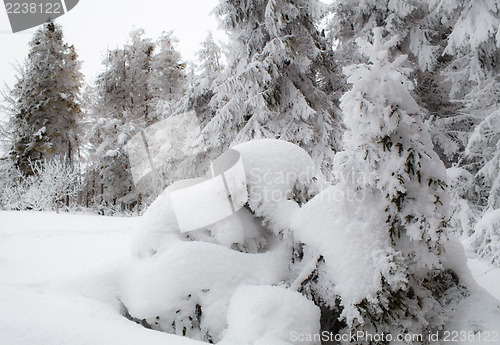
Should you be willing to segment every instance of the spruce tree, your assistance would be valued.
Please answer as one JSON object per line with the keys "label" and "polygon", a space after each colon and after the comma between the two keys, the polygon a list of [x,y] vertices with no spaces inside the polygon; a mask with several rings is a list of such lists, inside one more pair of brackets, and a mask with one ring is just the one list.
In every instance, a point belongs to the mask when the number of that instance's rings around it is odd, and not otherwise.
{"label": "spruce tree", "polygon": [[175,104],[185,93],[187,79],[185,71],[185,65],[182,61],[180,53],[176,49],[175,45],[178,40],[173,36],[173,32],[169,32],[164,32],[156,43],[156,53],[152,56],[151,67],[152,73],[149,79],[148,85],[152,100],[152,110],[157,111],[157,117],[163,115],[163,109],[168,109]]}
{"label": "spruce tree", "polygon": [[96,84],[96,101],[92,110],[92,125],[87,137],[91,146],[90,162],[92,171],[89,175],[94,202],[105,206],[134,205],[142,196],[135,188],[130,169],[130,164],[125,146],[128,140],[145,128],[170,115],[171,107],[184,94],[186,78],[180,55],[175,49],[172,33],[164,33],[157,43],[145,37],[143,29],[136,29],[131,32],[129,41],[123,47],[110,51],[104,61],[106,70],[98,76]]}
{"label": "spruce tree", "polygon": [[136,201],[136,197],[127,154],[124,147],[128,139],[148,124],[154,122],[154,110],[151,106],[152,98],[150,91],[149,83],[152,70],[152,61],[155,44],[149,39],[143,37],[144,30],[138,29],[131,32],[129,41],[123,49],[119,48],[109,52],[103,62],[107,70],[98,76],[96,83],[97,100],[92,109],[92,125],[88,135],[88,140],[91,146],[89,160],[91,164],[88,183],[92,186],[94,203],[105,208],[132,204]]}
{"label": "spruce tree", "polygon": [[79,95],[83,77],[79,70],[80,66],[74,47],[64,42],[61,26],[53,22],[49,22],[37,30],[29,44],[30,50],[26,61],[16,84],[10,93],[10,110],[12,114],[10,125],[12,133],[12,142],[10,150],[10,154],[15,166],[24,174],[30,175],[34,173],[29,163],[41,162],[56,156],[66,157],[68,163],[72,165],[79,154],[78,125],[81,114]]}
{"label": "spruce tree", "polygon": [[231,50],[225,77],[212,98],[211,105],[217,113],[204,130],[208,139],[207,145],[216,155],[232,145],[256,138],[277,138],[298,144],[309,152],[328,174],[331,169],[331,161],[334,151],[339,148],[340,127],[338,123],[338,112],[331,92],[336,89],[331,51],[315,24],[326,12],[326,8],[317,1],[285,0],[270,0],[248,1],[221,0],[214,12],[220,17],[221,25],[229,34]]}
{"label": "spruce tree", "polygon": [[476,252],[498,264],[500,255],[500,243],[499,239],[500,225],[493,220],[492,213],[500,208],[500,183],[499,172],[500,152],[499,148],[500,132],[500,115],[499,111],[500,91],[500,6],[496,0],[462,0],[449,5],[449,11],[456,13],[457,19],[449,38],[445,52],[453,56],[453,60],[445,71],[452,88],[452,96],[462,107],[455,117],[461,120],[460,134],[464,137],[465,148],[460,165],[476,177],[474,189],[480,192],[462,201],[467,204],[462,208],[465,212],[456,212],[455,218],[462,217],[469,207],[480,215],[471,242]]}
{"label": "spruce tree", "polygon": [[193,72],[191,78],[191,85],[184,96],[180,101],[176,112],[184,112],[194,110],[202,126],[204,126],[212,119],[215,114],[215,110],[210,106],[210,102],[215,93],[215,90],[221,81],[224,67],[222,63],[222,50],[213,39],[212,33],[209,33],[206,38],[201,44],[201,48],[197,52],[197,57],[196,66],[193,66]]}
{"label": "spruce tree", "polygon": [[347,66],[354,62],[366,62],[365,58],[360,55],[355,42],[357,38],[366,39],[374,28],[380,26],[392,35],[398,35],[399,43],[395,49],[408,56],[409,61],[416,67],[412,73],[412,78],[416,81],[413,93],[417,102],[424,108],[424,116],[430,123],[431,134],[440,158],[449,164],[458,160],[458,154],[465,146],[464,136],[460,134],[465,119],[455,117],[462,105],[453,101],[451,84],[447,82],[447,77],[443,72],[448,69],[453,57],[445,52],[451,30],[456,22],[457,8],[456,1],[421,1],[405,0],[397,1],[375,0],[360,1],[340,0],[332,4],[334,14],[330,23],[330,31],[331,41],[337,45],[336,53],[340,65]]}
{"label": "spruce tree", "polygon": [[220,76],[223,70],[222,57],[222,51],[218,44],[214,41],[212,33],[210,32],[201,44],[201,49],[197,52],[199,76],[198,79],[198,89],[202,90],[211,90],[215,89],[217,80]]}
{"label": "spruce tree", "polygon": [[344,70],[353,88],[340,99],[347,129],[344,139],[344,150],[335,157],[335,175],[346,189],[363,194],[383,211],[374,217],[368,213],[363,221],[376,224],[377,219],[386,219],[382,228],[375,227],[372,231],[385,234],[390,244],[386,249],[385,258],[390,269],[380,272],[381,288],[376,296],[370,296],[354,306],[359,316],[348,321],[351,327],[395,333],[423,334],[435,327],[440,328],[444,322],[442,305],[434,285],[442,284],[446,290],[450,283],[439,259],[444,247],[449,217],[445,167],[434,151],[429,133],[422,121],[422,113],[409,91],[412,86],[407,76],[409,70],[404,67],[407,56],[392,53],[399,38],[383,38],[384,28],[375,28],[370,42],[357,40],[361,53],[367,57],[369,62],[348,67]]}

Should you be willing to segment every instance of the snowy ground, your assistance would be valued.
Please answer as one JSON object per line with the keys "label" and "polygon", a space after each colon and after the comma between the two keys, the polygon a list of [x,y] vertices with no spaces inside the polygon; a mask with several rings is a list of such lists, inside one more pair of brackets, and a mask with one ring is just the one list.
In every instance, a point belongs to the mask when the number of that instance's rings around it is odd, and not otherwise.
{"label": "snowy ground", "polygon": [[[108,274],[128,257],[130,252],[130,235],[137,218],[114,218],[82,215],[18,212],[0,212],[0,345],[74,345],[149,344],[189,345],[202,343],[180,337],[146,329],[126,319],[119,313],[117,305],[105,299],[105,291],[88,293],[101,288],[92,284],[96,276]],[[469,266],[476,280],[500,301],[500,270],[475,259],[470,259]],[[96,299],[97,294],[104,298]]]}
{"label": "snowy ground", "polygon": [[86,297],[82,292],[92,288],[90,281],[100,272],[105,272],[116,263],[129,255],[129,237],[135,219],[46,213],[8,212],[0,212],[0,345],[60,345],[163,344],[197,344],[197,342],[146,329],[124,318],[111,304]]}

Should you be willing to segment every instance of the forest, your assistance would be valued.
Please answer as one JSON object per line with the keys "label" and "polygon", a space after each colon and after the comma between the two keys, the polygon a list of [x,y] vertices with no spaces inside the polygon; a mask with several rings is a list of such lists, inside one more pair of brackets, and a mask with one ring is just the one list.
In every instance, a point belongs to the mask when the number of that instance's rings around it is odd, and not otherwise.
{"label": "forest", "polygon": [[[143,326],[205,342],[229,344],[317,344],[303,337],[319,322],[321,330],[337,334],[360,331],[382,334],[428,334],[449,329],[461,302],[475,296],[460,263],[464,250],[457,248],[459,242],[476,257],[500,268],[500,1],[494,0],[337,0],[328,5],[316,0],[220,0],[213,12],[229,40],[221,44],[209,34],[197,52],[197,61],[185,61],[177,49],[175,33],[169,30],[153,40],[141,29],[133,29],[125,46],[105,52],[101,72],[92,84],[86,83],[75,47],[64,40],[63,26],[51,21],[39,27],[31,40],[29,54],[19,69],[16,84],[2,92],[7,120],[0,124],[0,209],[6,211],[51,211],[59,213],[85,213],[141,219],[134,252],[138,257],[162,260],[122,269],[121,274],[139,277],[122,296],[122,314]],[[228,150],[237,150],[245,166],[248,200],[242,203],[237,220],[226,220],[186,234],[179,230],[164,190],[181,180],[203,177]],[[242,336],[247,325],[239,315],[240,310],[253,317],[265,313],[244,303],[246,298],[297,306],[296,321],[282,329],[289,339],[271,337],[261,343]],[[169,281],[147,286],[155,274],[182,277],[181,271],[196,272],[211,288],[191,278],[180,279],[180,293]],[[214,257],[221,272],[196,260],[162,271],[161,264],[177,257]],[[141,290],[166,307],[151,306],[138,298]],[[276,181],[276,176],[299,176],[306,171],[306,180]],[[137,140],[144,142],[145,154],[134,157]],[[281,327],[287,310],[279,309],[275,327]],[[267,190],[280,194],[277,201],[258,194]],[[234,281],[256,283],[259,287],[233,286]],[[500,324],[500,315],[492,310],[490,322]],[[224,294],[234,294],[231,302],[217,299]],[[485,330],[472,328],[472,339]],[[405,343],[433,343],[427,338]],[[272,181],[260,172],[275,173]],[[220,314],[228,308],[226,324]],[[204,276],[211,271],[220,281]],[[160,152],[153,162],[150,150]],[[396,343],[389,340],[364,344]],[[148,167],[135,171],[144,161]],[[175,292],[162,296],[162,289]],[[234,277],[228,272],[245,272]]]}

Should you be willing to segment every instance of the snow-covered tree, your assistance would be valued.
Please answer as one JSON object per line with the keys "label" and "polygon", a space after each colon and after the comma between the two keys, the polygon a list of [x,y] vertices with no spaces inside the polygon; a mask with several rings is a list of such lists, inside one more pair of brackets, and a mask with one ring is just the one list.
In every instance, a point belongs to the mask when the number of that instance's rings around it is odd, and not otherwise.
{"label": "snow-covered tree", "polygon": [[318,1],[282,0],[238,1],[230,0],[221,0],[214,12],[219,16],[221,25],[228,33],[231,50],[224,80],[216,90],[211,105],[217,112],[205,129],[209,149],[218,153],[234,144],[254,138],[278,138],[298,144],[310,152],[317,162],[321,164],[326,172],[331,170],[331,159],[339,144],[340,131],[335,100],[331,98],[332,92],[337,88],[330,48],[315,25],[316,21],[326,13],[326,7]]}
{"label": "snow-covered tree", "polygon": [[[451,57],[449,63],[443,71],[449,86],[450,97],[460,106],[453,117],[446,120],[453,122],[444,125],[455,130],[455,141],[463,148],[468,145],[468,139],[475,126],[498,108],[498,91],[500,87],[498,78],[500,55],[498,43],[500,21],[499,17],[500,9],[497,1],[482,0],[476,1],[462,0],[454,2],[446,2],[440,10],[444,18],[452,16],[454,20],[448,20],[452,28],[447,40],[447,45],[444,53]],[[473,164],[469,168],[474,174],[481,168],[474,164],[475,158],[468,156],[468,163]]]}
{"label": "snow-covered tree", "polygon": [[79,99],[79,95],[83,77],[79,70],[80,66],[74,47],[64,42],[61,26],[53,22],[49,22],[36,31],[30,43],[30,49],[27,59],[16,84],[9,94],[10,111],[12,115],[9,126],[11,132],[11,140],[10,155],[16,166],[22,173],[30,175],[34,173],[30,163],[41,162],[56,156],[67,156],[67,164],[72,164],[79,153],[78,137],[79,133],[78,121],[81,114]]}
{"label": "snow-covered tree", "polygon": [[415,61],[420,70],[432,70],[436,64],[440,53],[440,41],[437,37],[439,28],[436,24],[435,13],[431,17],[431,12],[438,5],[433,2],[419,0],[415,1],[407,0],[398,1],[378,0],[358,0],[350,1],[342,0],[334,2],[333,7],[334,16],[329,24],[332,29],[330,33],[338,43],[338,51],[348,64],[349,60],[363,59],[356,47],[356,38],[367,38],[374,28],[381,26],[389,33],[400,37],[398,48],[408,54],[412,54],[411,58]]}
{"label": "snow-covered tree", "polygon": [[96,82],[99,88],[99,95],[103,101],[103,105],[106,109],[107,116],[121,119],[126,122],[130,120],[143,119],[146,121],[148,116],[151,111],[149,107],[152,96],[149,90],[149,81],[152,68],[152,61],[155,45],[150,39],[143,37],[144,33],[144,29],[136,29],[131,31],[129,40],[123,49],[116,49],[109,52],[104,62],[106,66],[106,71],[99,75]]}
{"label": "snow-covered tree", "polygon": [[152,96],[150,92],[149,82],[152,71],[152,62],[155,45],[150,39],[143,37],[144,30],[138,29],[131,32],[129,41],[123,49],[119,48],[109,52],[103,62],[107,69],[98,76],[96,83],[97,93],[97,99],[92,111],[92,125],[88,133],[88,141],[91,146],[89,159],[91,173],[89,174],[91,189],[94,196],[94,203],[106,206],[114,206],[122,204],[131,204],[137,196],[131,193],[134,189],[132,177],[129,170],[129,163],[127,154],[124,149],[127,140],[139,130],[155,120],[154,111],[151,106]]}
{"label": "snow-covered tree", "polygon": [[212,33],[210,32],[201,44],[201,49],[197,52],[199,76],[199,90],[214,90],[217,85],[215,84],[218,78],[220,77],[223,70],[222,57],[222,51],[219,45],[214,41]]}
{"label": "snow-covered tree", "polygon": [[429,120],[432,138],[436,146],[437,154],[449,164],[457,161],[459,151],[463,150],[465,143],[464,126],[467,120],[456,115],[462,104],[454,102],[451,92],[453,86],[442,72],[449,68],[453,57],[445,51],[448,42],[448,38],[456,21],[458,13],[458,1],[430,1],[414,0],[390,1],[386,0],[348,1],[334,1],[333,8],[334,14],[329,24],[331,40],[337,45],[336,53],[339,63],[344,66],[365,60],[357,50],[355,41],[359,38],[365,39],[375,27],[382,26],[392,35],[398,35],[399,42],[396,48],[410,60],[416,67],[411,78],[415,80],[415,87],[412,92],[418,104],[423,107],[425,118]]}
{"label": "snow-covered tree", "polygon": [[498,213],[500,209],[500,110],[497,105],[497,110],[488,115],[475,129],[471,136],[467,147],[465,151],[466,157],[470,160],[469,169],[475,172],[476,182],[475,186],[480,190],[480,198],[475,200],[470,198],[464,198],[464,202],[468,202],[471,208],[481,210],[481,215],[476,225],[474,234],[471,237],[471,243],[475,251],[481,256],[490,260],[499,266],[500,262],[500,224],[493,215]]}
{"label": "snow-covered tree", "polygon": [[30,168],[34,175],[27,176],[18,169],[16,178],[0,186],[0,204],[3,208],[13,210],[20,210],[55,211],[71,209],[78,205],[78,199],[81,188],[80,172],[76,167],[71,165],[66,162],[66,158],[57,156],[49,160],[30,162]]}
{"label": "snow-covered tree", "polygon": [[193,67],[190,84],[189,88],[184,96],[177,105],[176,113],[191,111],[194,110],[200,122],[201,126],[205,126],[215,115],[215,109],[210,106],[210,102],[214,96],[215,90],[220,83],[224,67],[222,63],[222,50],[219,45],[215,42],[211,33],[209,33],[206,38],[201,44],[201,48],[197,52],[197,58],[196,65],[193,61]]}
{"label": "snow-covered tree", "polygon": [[88,132],[88,141],[91,146],[89,161],[92,172],[88,174],[91,193],[95,203],[115,206],[120,204],[127,205],[135,204],[141,197],[135,187],[130,171],[130,164],[125,146],[128,140],[145,128],[171,113],[173,104],[181,98],[185,91],[186,77],[180,55],[175,49],[175,40],[171,32],[163,34],[157,43],[144,36],[144,30],[136,29],[131,32],[129,41],[121,48],[110,51],[104,61],[106,69],[97,79],[95,103],[91,111],[92,123]]}
{"label": "snow-covered tree", "polygon": [[454,57],[445,72],[451,86],[451,95],[462,107],[455,117],[461,120],[461,132],[465,146],[461,165],[476,177],[476,189],[479,189],[479,197],[465,199],[471,209],[482,214],[477,224],[472,240],[473,248],[481,255],[491,258],[499,255],[498,224],[494,222],[489,223],[487,219],[492,219],[491,214],[500,207],[500,179],[498,178],[500,157],[499,145],[500,135],[499,116],[500,82],[499,76],[500,68],[500,5],[498,1],[482,0],[475,1],[461,0],[450,6],[457,15],[445,52]]}
{"label": "snow-covered tree", "polygon": [[[499,45],[500,39],[500,6],[497,1],[482,0],[478,1],[464,1],[459,1],[456,5],[459,16],[449,37],[446,53],[454,56],[453,61],[445,72],[452,86],[451,95],[464,106],[460,114],[468,119],[469,123],[467,130],[469,135],[473,133],[473,126],[485,121],[475,132],[484,131],[492,122],[492,118],[498,109],[500,82],[498,75],[499,71],[500,51]],[[491,134],[483,133],[485,139],[480,139],[481,135],[474,135],[466,151],[468,167],[471,172],[476,173],[491,157],[491,150],[495,151],[496,140],[491,141]],[[474,148],[481,146],[480,150]]]}
{"label": "snow-covered tree", "polygon": [[397,45],[399,37],[383,38],[384,28],[375,28],[370,42],[357,39],[361,53],[367,57],[369,62],[348,67],[344,70],[353,88],[340,99],[347,129],[344,139],[344,150],[335,157],[335,174],[345,190],[360,193],[366,197],[368,203],[371,199],[374,213],[367,213],[363,221],[374,225],[370,231],[386,236],[388,245],[380,254],[380,274],[381,286],[376,296],[368,296],[355,306],[359,315],[347,313],[349,326],[397,333],[404,332],[418,334],[443,324],[442,307],[438,301],[432,283],[445,278],[440,260],[449,220],[449,203],[446,182],[446,172],[443,164],[434,151],[429,133],[422,121],[422,113],[410,92],[412,85],[407,76],[409,71],[405,66],[406,56],[392,53],[392,49]]}
{"label": "snow-covered tree", "polygon": [[158,111],[157,116],[162,116],[162,109],[169,108],[183,96],[185,92],[187,80],[185,69],[185,63],[182,62],[180,53],[176,49],[175,45],[178,41],[173,35],[172,31],[168,32],[164,32],[156,44],[156,52],[153,56],[151,65],[152,73],[149,79],[149,88],[152,99],[153,109]]}
{"label": "snow-covered tree", "polygon": [[498,44],[500,40],[500,4],[494,0],[463,0],[455,2],[452,8],[459,15],[448,38],[448,44],[446,48],[445,53],[456,56],[451,67],[450,78],[453,83],[453,88],[452,92],[461,95],[469,91],[472,86],[477,83],[493,77],[498,73],[498,61],[500,57],[499,53]]}

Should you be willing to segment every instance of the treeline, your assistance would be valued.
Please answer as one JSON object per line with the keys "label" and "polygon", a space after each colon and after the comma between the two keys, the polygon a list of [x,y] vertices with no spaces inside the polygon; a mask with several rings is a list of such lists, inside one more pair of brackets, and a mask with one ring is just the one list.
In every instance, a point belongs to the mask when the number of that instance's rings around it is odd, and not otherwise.
{"label": "treeline", "polygon": [[[328,6],[316,1],[287,0],[237,1],[221,0],[214,12],[230,38],[226,49],[221,49],[209,36],[202,46],[196,64],[185,62],[175,48],[175,40],[169,32],[156,41],[146,38],[142,29],[132,32],[129,42],[122,48],[107,52],[103,64],[105,71],[97,77],[96,84],[83,89],[83,80],[74,48],[63,42],[61,26],[50,22],[37,31],[30,45],[31,49],[16,85],[5,94],[9,104],[10,122],[3,127],[7,155],[2,160],[2,208],[44,208],[31,201],[21,202],[21,195],[44,195],[42,177],[45,170],[62,169],[68,173],[54,174],[59,177],[75,174],[77,182],[68,184],[73,190],[56,192],[51,208],[84,207],[106,213],[125,210],[138,212],[154,198],[154,193],[144,194],[135,188],[130,172],[130,163],[124,148],[130,138],[151,124],[193,109],[200,121],[207,151],[185,165],[186,176],[195,175],[211,160],[233,144],[257,138],[277,138],[295,143],[307,150],[330,179],[335,153],[342,149],[342,135],[348,125],[344,123],[340,99],[351,87],[343,71],[345,67],[367,62],[356,43],[361,39],[373,41],[373,28],[382,28],[384,37],[394,38],[397,42],[385,59],[406,55],[408,60],[399,70],[408,77],[407,85],[431,133],[434,148],[449,169],[449,184],[453,197],[452,227],[461,235],[470,237],[475,249],[498,262],[500,221],[500,116],[499,112],[500,10],[498,2],[493,0],[423,1],[339,0]],[[390,149],[394,138],[379,138],[385,141],[381,149]],[[375,107],[367,98],[363,106]],[[225,66],[220,62],[225,53]]]}

